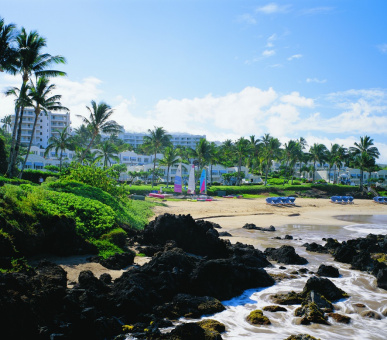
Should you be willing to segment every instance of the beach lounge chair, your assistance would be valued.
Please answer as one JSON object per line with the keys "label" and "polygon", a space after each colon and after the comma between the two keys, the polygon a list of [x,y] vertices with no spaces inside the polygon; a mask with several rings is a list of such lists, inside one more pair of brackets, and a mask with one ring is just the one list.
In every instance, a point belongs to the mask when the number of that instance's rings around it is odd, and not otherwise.
{"label": "beach lounge chair", "polygon": [[348,196],[348,202],[349,204],[353,204],[353,202],[354,198],[352,196]]}
{"label": "beach lounge chair", "polygon": [[336,203],[341,203],[339,204],[343,203],[343,199],[342,196],[336,196]]}
{"label": "beach lounge chair", "polygon": [[272,203],[273,198],[272,197],[268,197],[267,199],[266,197],[266,204],[273,204],[273,201]]}
{"label": "beach lounge chair", "polygon": [[332,204],[333,203],[337,203],[337,196],[332,196],[331,199]]}
{"label": "beach lounge chair", "polygon": [[297,198],[293,197],[289,197],[289,204],[294,205],[295,205],[295,199]]}
{"label": "beach lounge chair", "polygon": [[348,196],[342,196],[343,203],[346,203],[344,204],[348,203],[349,199]]}
{"label": "beach lounge chair", "polygon": [[385,204],[387,204],[387,197],[382,197],[384,205]]}

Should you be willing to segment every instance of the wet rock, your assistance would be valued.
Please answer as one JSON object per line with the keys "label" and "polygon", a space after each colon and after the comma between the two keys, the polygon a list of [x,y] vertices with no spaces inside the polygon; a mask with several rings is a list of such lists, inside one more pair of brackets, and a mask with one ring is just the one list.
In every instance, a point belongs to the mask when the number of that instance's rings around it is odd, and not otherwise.
{"label": "wet rock", "polygon": [[306,268],[300,268],[298,271],[303,274],[309,273],[307,272],[310,271]]}
{"label": "wet rock", "polygon": [[385,309],[382,313],[383,316],[387,317],[387,309]]}
{"label": "wet rock", "polygon": [[296,335],[292,335],[285,339],[286,340],[322,340],[317,338],[316,338],[307,334],[300,334]]}
{"label": "wet rock", "polygon": [[323,246],[314,242],[310,243],[306,243],[302,245],[307,248],[305,249],[308,251],[320,253],[328,253],[328,250]]}
{"label": "wet rock", "polygon": [[379,263],[375,260],[371,258],[370,253],[364,250],[363,250],[358,253],[358,254],[354,256],[351,262],[351,269],[356,269],[358,270],[371,272],[377,267]]}
{"label": "wet rock", "polygon": [[80,289],[87,289],[88,291],[92,291],[100,293],[105,293],[109,291],[109,289],[107,285],[94,276],[94,274],[89,270],[85,270],[87,271],[81,271],[78,277],[78,284],[73,288]]}
{"label": "wet rock", "polygon": [[305,300],[305,302],[312,302],[314,303],[321,309],[325,312],[327,311],[331,311],[333,310],[333,306],[331,302],[326,299],[325,297],[314,291],[310,291],[306,297]]}
{"label": "wet rock", "polygon": [[343,244],[337,248],[334,254],[334,259],[339,262],[346,263],[350,264],[353,260],[354,257],[357,253],[355,248],[346,244],[345,245],[343,241]]}
{"label": "wet rock", "polygon": [[103,282],[104,284],[108,284],[107,285],[112,283],[112,279],[111,275],[107,273],[103,273],[102,275],[101,273],[99,280]]}
{"label": "wet rock", "polygon": [[199,318],[203,315],[210,314],[214,314],[225,310],[225,308],[220,301],[212,297],[204,296],[200,297],[187,294],[179,294],[174,297],[172,301],[165,304],[157,308],[156,313],[161,316],[176,319],[182,316],[189,318]]}
{"label": "wet rock", "polygon": [[361,303],[354,303],[353,306],[360,308],[364,308],[367,306]]}
{"label": "wet rock", "polygon": [[320,308],[315,303],[311,302],[306,302],[308,303],[303,303],[301,307],[297,308],[295,311],[295,316],[303,318],[301,320],[301,324],[306,325],[310,324],[311,323],[315,323],[329,325],[329,324],[325,317],[324,318],[324,314]]}
{"label": "wet rock", "polygon": [[91,262],[99,263],[106,268],[114,270],[118,270],[123,269],[134,263],[135,253],[133,252],[128,252],[126,253],[117,253],[107,258],[103,258],[102,256],[95,256],[87,259]]}
{"label": "wet rock", "polygon": [[322,265],[319,266],[317,273],[319,276],[330,277],[336,278],[340,276],[339,271],[336,267],[331,266],[322,264]]}
{"label": "wet rock", "polygon": [[281,237],[277,236],[272,238],[273,239],[281,240]]}
{"label": "wet rock", "polygon": [[282,282],[280,281],[285,280],[294,279],[298,277],[295,275],[283,273],[278,273],[280,274],[268,274],[277,282]]}
{"label": "wet rock", "polygon": [[281,306],[275,305],[269,305],[271,306],[267,306],[263,307],[263,311],[274,312],[287,312],[287,309]]}
{"label": "wet rock", "polygon": [[293,238],[293,236],[289,235],[285,235],[284,239],[287,240],[292,240]]}
{"label": "wet rock", "polygon": [[238,262],[247,266],[262,268],[272,266],[270,262],[266,258],[265,254],[251,245],[242,244],[238,242],[234,244],[227,244],[227,248],[231,258]]}
{"label": "wet rock", "polygon": [[201,327],[196,323],[184,323],[186,324],[179,325],[173,330],[165,336],[165,339],[176,340],[221,340],[222,338],[219,333],[214,331],[206,330]]}
{"label": "wet rock", "polygon": [[379,270],[376,276],[377,280],[377,286],[380,288],[387,290],[387,268],[384,268]]}
{"label": "wet rock", "polygon": [[207,256],[210,258],[226,258],[228,254],[226,245],[228,244],[219,238],[219,234],[211,222],[200,220],[196,222],[190,215],[172,215],[167,213],[157,217],[146,226],[142,234],[142,243],[150,245],[165,245],[167,241],[171,240],[175,241],[177,246],[187,252],[198,255]]}
{"label": "wet rock", "polygon": [[271,260],[277,261],[277,262],[285,264],[305,264],[309,262],[304,258],[299,256],[295,251],[294,247],[286,245],[284,245],[277,249],[275,248],[267,248],[264,252],[265,255]]}
{"label": "wet rock", "polygon": [[327,240],[326,238],[326,243],[324,247],[324,249],[325,247],[328,251],[333,252],[342,245],[337,241],[338,240],[332,238],[328,238]]}
{"label": "wet rock", "polygon": [[271,323],[269,319],[265,316],[264,316],[262,311],[260,310],[255,310],[251,312],[250,313],[247,317],[247,321],[255,325],[270,325]]}
{"label": "wet rock", "polygon": [[287,268],[283,266],[279,266],[279,269],[284,270]]}
{"label": "wet rock", "polygon": [[351,318],[347,316],[341,314],[335,313],[328,313],[327,316],[331,317],[333,320],[339,323],[349,324],[351,320]]}
{"label": "wet rock", "polygon": [[299,294],[293,291],[292,291],[288,293],[281,293],[270,296],[274,303],[281,305],[292,305],[301,304],[303,301],[303,297]]}
{"label": "wet rock", "polygon": [[376,320],[380,320],[382,319],[381,315],[374,311],[368,310],[369,311],[364,311],[359,314],[363,317],[374,319]]}
{"label": "wet rock", "polygon": [[229,233],[224,231],[225,232],[219,232],[219,236],[221,237],[225,237],[225,236],[229,237],[233,236]]}
{"label": "wet rock", "polygon": [[216,320],[210,319],[206,319],[197,323],[198,325],[204,329],[209,329],[207,330],[215,331],[221,333],[226,331],[226,328],[224,324]]}
{"label": "wet rock", "polygon": [[252,224],[246,223],[242,228],[250,230],[254,230],[267,231],[271,232],[275,231],[275,227],[271,225],[271,226],[267,228],[259,227],[258,227],[254,224]]}
{"label": "wet rock", "polygon": [[330,280],[325,278],[311,277],[307,281],[301,294],[305,298],[309,292],[314,291],[318,293],[323,296],[330,301],[334,301],[338,300],[342,298],[347,298],[349,295],[339,288],[334,285]]}

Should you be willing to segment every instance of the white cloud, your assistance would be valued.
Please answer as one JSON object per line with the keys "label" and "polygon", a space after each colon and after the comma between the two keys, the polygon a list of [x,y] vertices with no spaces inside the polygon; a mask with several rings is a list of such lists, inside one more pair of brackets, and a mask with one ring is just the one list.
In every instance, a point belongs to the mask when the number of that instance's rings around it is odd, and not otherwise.
{"label": "white cloud", "polygon": [[275,55],[276,54],[275,50],[266,50],[262,52],[262,56],[265,57],[270,57]]}
{"label": "white cloud", "polygon": [[318,83],[323,84],[321,83],[325,83],[328,81],[325,79],[321,79],[321,80],[317,78],[307,78],[306,81],[308,83]]}
{"label": "white cloud", "polygon": [[280,99],[282,102],[296,106],[303,107],[310,107],[310,108],[314,106],[314,100],[310,98],[303,97],[297,92],[292,92],[291,94],[282,96]]}
{"label": "white cloud", "polygon": [[377,46],[380,51],[385,54],[386,52],[387,54],[387,43],[383,43],[385,44],[381,44]]}
{"label": "white cloud", "polygon": [[267,42],[267,43],[266,47],[270,47],[269,48],[274,46],[274,45],[273,41],[277,40],[277,34],[273,33],[275,34],[272,34],[272,35],[268,37]]}
{"label": "white cloud", "polygon": [[311,8],[302,10],[301,13],[301,14],[306,15],[310,15],[324,13],[332,11],[335,8],[331,7],[314,7],[316,8]]}
{"label": "white cloud", "polygon": [[265,14],[284,13],[288,11],[290,7],[290,5],[280,6],[278,4],[274,3],[270,3],[266,5],[261,7],[256,8],[256,12],[260,12]]}
{"label": "white cloud", "polygon": [[290,57],[286,59],[289,61],[290,61],[294,59],[298,59],[302,58],[302,54],[297,54],[293,55]]}
{"label": "white cloud", "polygon": [[252,25],[256,24],[256,19],[250,14],[246,13],[246,14],[239,15],[237,18],[237,22],[250,24]]}

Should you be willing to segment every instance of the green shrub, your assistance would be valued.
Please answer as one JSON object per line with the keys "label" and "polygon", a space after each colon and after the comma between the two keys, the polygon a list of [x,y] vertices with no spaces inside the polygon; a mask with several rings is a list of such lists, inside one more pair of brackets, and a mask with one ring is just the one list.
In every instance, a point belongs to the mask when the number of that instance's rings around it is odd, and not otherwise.
{"label": "green shrub", "polygon": [[127,233],[121,228],[116,228],[105,234],[101,236],[100,240],[106,240],[120,247],[121,248],[125,247],[126,243]]}
{"label": "green shrub", "polygon": [[3,186],[5,184],[12,184],[16,185],[23,184],[27,184],[31,182],[26,180],[15,178],[9,178],[2,176],[0,176],[0,186]]}
{"label": "green shrub", "polygon": [[98,248],[99,252],[99,256],[102,256],[103,258],[107,258],[114,255],[116,253],[124,253],[124,252],[121,248],[107,240],[91,240],[91,243],[95,245]]}
{"label": "green shrub", "polygon": [[293,181],[292,185],[301,185],[301,182],[299,181]]}
{"label": "green shrub", "polygon": [[28,169],[24,171],[22,177],[25,180],[27,180],[37,184],[39,184],[39,178],[42,177],[45,181],[47,177],[51,176],[58,177],[58,174],[54,172],[38,170],[34,170]]}
{"label": "green shrub", "polygon": [[51,183],[55,182],[59,180],[57,177],[52,176],[48,176],[45,181],[44,183]]}
{"label": "green shrub", "polygon": [[69,193],[46,191],[46,199],[40,201],[38,206],[34,207],[42,214],[47,215],[63,215],[74,218],[76,221],[77,232],[85,238],[97,238],[104,234],[116,226],[116,215],[112,208],[96,200],[89,199]]}

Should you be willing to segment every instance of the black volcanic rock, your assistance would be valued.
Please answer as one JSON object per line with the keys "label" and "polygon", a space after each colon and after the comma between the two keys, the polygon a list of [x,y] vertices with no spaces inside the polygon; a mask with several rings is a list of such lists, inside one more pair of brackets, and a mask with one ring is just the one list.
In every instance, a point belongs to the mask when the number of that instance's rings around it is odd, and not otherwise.
{"label": "black volcanic rock", "polygon": [[314,291],[318,293],[323,296],[330,301],[334,301],[338,300],[342,298],[347,298],[349,295],[339,288],[328,279],[324,278],[312,277],[307,281],[301,294],[305,297],[310,293],[308,292]]}
{"label": "black volcanic rock", "polygon": [[264,252],[265,255],[271,260],[277,261],[278,263],[289,264],[297,264],[301,265],[309,262],[304,258],[299,256],[295,251],[294,247],[286,245],[284,245],[277,249],[275,248],[267,248]]}
{"label": "black volcanic rock", "polygon": [[319,266],[317,273],[319,276],[330,277],[336,278],[340,276],[339,271],[336,267],[331,266],[322,264],[322,265]]}
{"label": "black volcanic rock", "polygon": [[353,260],[353,259],[356,254],[357,253],[355,248],[352,246],[348,245],[343,242],[343,244],[336,249],[334,254],[334,258],[336,261],[350,264]]}
{"label": "black volcanic rock", "polygon": [[267,231],[272,232],[276,230],[274,226],[271,225],[271,226],[267,228],[259,227],[258,227],[254,224],[252,224],[246,223],[242,228],[250,230],[254,230]]}
{"label": "black volcanic rock", "polygon": [[323,246],[314,242],[310,243],[306,243],[302,245],[307,248],[305,249],[308,251],[322,253],[328,253],[328,250]]}
{"label": "black volcanic rock", "polygon": [[114,270],[118,270],[123,269],[134,263],[134,260],[135,256],[134,252],[128,252],[126,253],[117,253],[107,258],[106,259],[101,256],[96,256],[88,258],[89,261],[99,263],[106,268]]}

